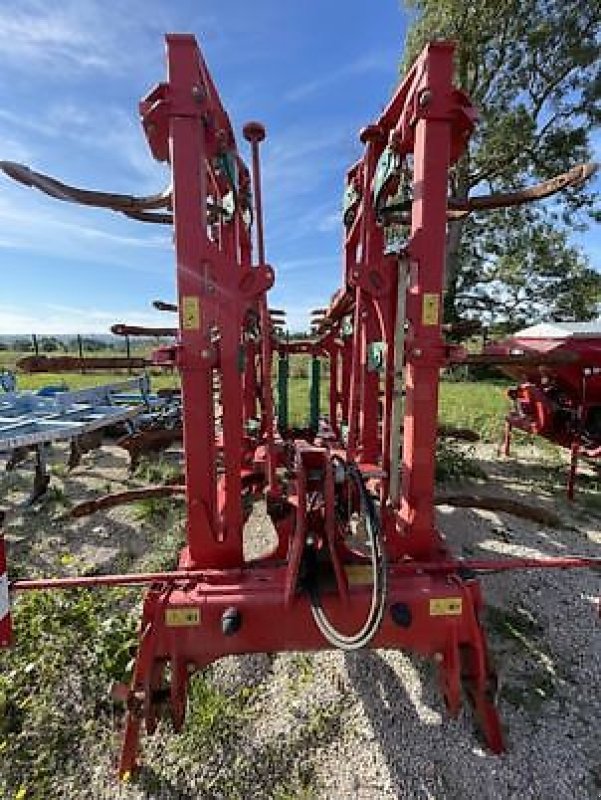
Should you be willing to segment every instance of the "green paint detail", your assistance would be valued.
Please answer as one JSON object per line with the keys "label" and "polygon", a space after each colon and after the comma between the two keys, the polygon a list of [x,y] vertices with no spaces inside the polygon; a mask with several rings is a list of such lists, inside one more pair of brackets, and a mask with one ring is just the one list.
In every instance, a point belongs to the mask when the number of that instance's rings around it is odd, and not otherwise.
{"label": "green paint detail", "polygon": [[236,154],[232,151],[226,151],[216,156],[215,161],[217,171],[224,176],[232,189],[222,197],[221,208],[224,222],[230,222],[233,220],[238,203],[239,185],[238,165],[236,159]]}
{"label": "green paint detail", "polygon": [[340,327],[341,335],[345,338],[352,336],[353,332],[353,323],[352,316],[348,315],[343,318],[342,322]]}
{"label": "green paint detail", "polygon": [[[392,209],[411,200],[412,196],[412,178],[400,155],[395,152],[386,146],[377,164],[373,185],[373,201],[377,216],[380,220],[386,208]],[[395,182],[399,183],[395,190]],[[402,238],[406,238],[405,233]]]}
{"label": "green paint detail", "polygon": [[278,362],[278,427],[281,433],[289,427],[289,361],[288,357],[279,357]]}
{"label": "green paint detail", "polygon": [[230,222],[234,217],[236,206],[235,196],[233,189],[226,194],[222,198],[221,202],[221,206],[223,218],[225,222]]}
{"label": "green paint detail", "polygon": [[237,364],[239,373],[242,374],[245,372],[246,362],[246,350],[244,346],[240,345],[238,349],[238,360]]}
{"label": "green paint detail", "polygon": [[385,367],[385,343],[382,341],[368,343],[367,350],[367,370],[370,372],[383,372]]}
{"label": "green paint detail", "polygon": [[350,226],[354,219],[356,209],[360,201],[361,197],[360,193],[352,183],[346,185],[343,200],[343,221],[346,227]]}
{"label": "green paint detail", "polygon": [[320,361],[317,356],[313,356],[311,360],[310,387],[310,413],[309,425],[312,431],[318,431],[320,407],[320,379],[321,375],[320,368]]}
{"label": "green paint detail", "polygon": [[373,184],[373,201],[376,208],[379,206],[382,193],[388,183],[398,172],[399,161],[399,157],[390,147],[386,147],[383,151],[378,161]]}
{"label": "green paint detail", "polygon": [[216,157],[217,166],[219,170],[227,179],[235,194],[238,188],[238,175],[237,164],[234,151],[225,151]]}

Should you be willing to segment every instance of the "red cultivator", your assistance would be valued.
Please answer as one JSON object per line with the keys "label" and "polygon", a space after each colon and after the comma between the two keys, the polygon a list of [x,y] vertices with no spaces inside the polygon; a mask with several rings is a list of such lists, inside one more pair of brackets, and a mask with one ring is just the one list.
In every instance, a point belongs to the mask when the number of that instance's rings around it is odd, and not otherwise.
{"label": "red cultivator", "polygon": [[[140,104],[142,120],[153,157],[171,165],[172,193],[128,204],[114,195],[109,206],[146,221],[173,222],[176,254],[179,325],[177,344],[161,353],[161,363],[177,363],[182,383],[188,543],[180,555],[177,573],[13,582],[13,590],[147,583],[133,682],[124,692],[128,710],[119,773],[129,773],[137,766],[141,725],[151,734],[166,708],[177,731],[184,721],[190,675],[226,654],[367,647],[404,648],[435,659],[447,711],[457,715],[465,689],[488,747],[497,754],[505,746],[495,702],[495,681],[480,620],[483,599],[476,573],[499,569],[593,566],[593,559],[462,561],[454,558],[437,530],[434,515],[434,471],[439,373],[448,356],[441,325],[449,169],[464,151],[476,118],[468,98],[452,86],[453,45],[439,41],[426,47],[378,120],[360,133],[366,154],[348,172],[344,286],[315,323],[315,336],[307,342],[284,342],[277,334],[279,314],[268,310],[266,294],[275,276],[264,255],[258,147],[265,130],[255,122],[243,130],[252,147],[252,180],[238,153],[230,122],[192,36],[168,35],[168,81],[155,87]],[[272,353],[276,349],[284,363],[289,353],[305,352],[330,359],[329,419],[314,419],[303,437],[287,427],[281,399],[276,428],[271,388]],[[278,539],[272,551],[248,562],[243,555],[243,530],[256,496],[263,495]],[[251,223],[254,208],[258,259],[251,261]]]}
{"label": "red cultivator", "polygon": [[519,381],[519,385],[508,392],[514,407],[507,417],[504,444],[504,455],[509,455],[512,428],[542,436],[554,443],[571,450],[571,461],[567,484],[568,497],[573,500],[578,458],[580,454],[592,459],[601,459],[601,326],[597,323],[557,324],[538,325],[519,332],[507,340],[488,346],[487,351],[492,356],[510,356],[501,369],[511,377]]}

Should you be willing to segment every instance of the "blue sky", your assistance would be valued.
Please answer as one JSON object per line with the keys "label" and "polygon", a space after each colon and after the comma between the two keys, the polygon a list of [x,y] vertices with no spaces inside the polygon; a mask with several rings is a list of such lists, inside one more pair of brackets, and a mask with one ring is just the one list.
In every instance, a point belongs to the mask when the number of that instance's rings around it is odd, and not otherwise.
{"label": "blue sky", "polygon": [[[340,281],[340,205],[345,169],[361,153],[356,131],[379,113],[395,87],[406,22],[398,0],[328,2],[268,0],[218,2],[214,0],[123,0],[111,3],[100,0],[3,0],[0,6],[0,159],[20,161],[80,186],[139,194],[161,190],[167,182],[166,168],[152,161],[137,119],[137,102],[152,85],[165,77],[163,32],[195,32],[237,133],[248,119],[261,119],[269,132],[263,151],[267,259],[277,268],[276,288],[270,293],[270,305],[288,308],[291,328],[304,327],[308,311],[325,303]],[[0,178],[0,333],[106,332],[114,321],[165,325],[166,319],[149,308],[152,299],[175,299],[173,258],[168,229],[129,221],[111,213],[58,202]],[[579,243],[600,262],[601,238],[598,232],[580,236]],[[244,153],[246,144],[239,134],[239,147]]]}

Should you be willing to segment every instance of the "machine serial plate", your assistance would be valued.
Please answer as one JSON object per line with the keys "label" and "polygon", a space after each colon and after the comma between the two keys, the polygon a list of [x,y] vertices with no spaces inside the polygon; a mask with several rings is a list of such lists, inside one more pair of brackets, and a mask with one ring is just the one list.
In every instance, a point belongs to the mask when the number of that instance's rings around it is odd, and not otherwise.
{"label": "machine serial plate", "polygon": [[350,564],[344,566],[344,568],[349,585],[353,586],[358,585],[369,585],[373,583],[373,570],[371,564]]}
{"label": "machine serial plate", "polygon": [[200,624],[200,608],[174,608],[166,610],[165,615],[165,624],[169,627],[179,627],[192,626]]}
{"label": "machine serial plate", "polygon": [[186,330],[200,330],[200,305],[199,298],[193,295],[191,296],[182,296],[182,328]]}
{"label": "machine serial plate", "polygon": [[462,614],[462,597],[448,597],[446,598],[434,598],[429,600],[429,612],[430,616],[458,616]]}
{"label": "machine serial plate", "polygon": [[422,325],[427,326],[437,325],[439,320],[439,295],[435,293],[424,293],[422,303]]}

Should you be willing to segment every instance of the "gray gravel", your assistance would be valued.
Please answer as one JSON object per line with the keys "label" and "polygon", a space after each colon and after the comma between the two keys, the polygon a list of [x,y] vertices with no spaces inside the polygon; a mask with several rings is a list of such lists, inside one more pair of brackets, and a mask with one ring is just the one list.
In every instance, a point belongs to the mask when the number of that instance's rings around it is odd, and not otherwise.
{"label": "gray gravel", "polygon": [[[93,769],[92,780],[84,786],[71,771],[55,797],[142,800],[209,798],[270,798],[274,800],[428,798],[439,800],[565,800],[601,798],[601,628],[598,603],[601,587],[598,573],[584,570],[568,572],[508,573],[483,578],[488,614],[489,643],[501,680],[499,704],[507,735],[508,751],[500,757],[490,756],[480,745],[467,709],[454,721],[444,715],[432,664],[401,652],[376,652],[261,655],[224,659],[209,670],[208,686],[226,702],[215,725],[200,739],[191,725],[177,738],[161,727],[155,736],[143,740],[147,768],[138,784],[116,786],[111,746],[117,746],[118,726],[115,720],[113,743],[103,736],[87,750]],[[440,507],[439,524],[454,552],[480,557],[503,554],[520,555],[601,554],[600,512],[579,503],[570,509],[561,496],[547,496],[540,500],[560,512],[566,520],[566,529],[554,530],[497,513]],[[492,479],[485,489],[531,496],[531,484],[514,480],[508,465],[496,461],[491,451],[480,451]],[[261,546],[268,546],[273,536],[262,526],[260,507],[248,530],[262,533]]]}
{"label": "gray gravel", "polygon": [[[508,573],[484,578],[490,647],[501,679],[500,708],[507,735],[508,751],[499,758],[488,754],[479,743],[469,711],[464,709],[456,721],[444,716],[432,664],[401,652],[377,652],[262,655],[226,660],[212,667],[212,684],[226,695],[247,687],[254,695],[246,716],[224,739],[221,762],[209,764],[186,759],[185,769],[191,769],[178,795],[162,781],[156,797],[326,798],[337,799],[435,798],[439,800],[588,800],[601,797],[601,691],[601,629],[597,599],[601,593],[599,575],[584,570],[568,572]],[[558,496],[543,500],[565,515],[567,528],[555,531],[501,514],[440,507],[439,524],[454,551],[477,556],[508,554],[546,556],[573,552],[599,555],[601,540],[599,517],[580,505],[571,510]],[[165,777],[174,770],[169,741],[154,741],[149,757],[158,759],[157,771]],[[524,486],[508,480],[511,473],[501,461],[489,489],[528,495]],[[126,791],[126,798],[155,797],[139,788]],[[255,523],[260,529],[260,509]]]}

